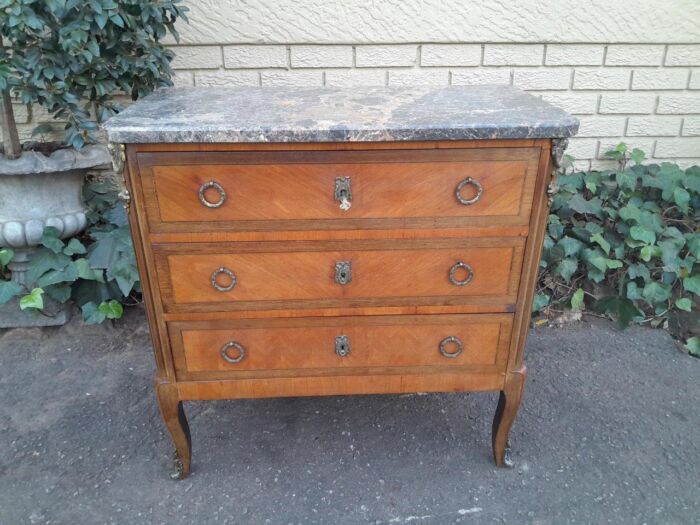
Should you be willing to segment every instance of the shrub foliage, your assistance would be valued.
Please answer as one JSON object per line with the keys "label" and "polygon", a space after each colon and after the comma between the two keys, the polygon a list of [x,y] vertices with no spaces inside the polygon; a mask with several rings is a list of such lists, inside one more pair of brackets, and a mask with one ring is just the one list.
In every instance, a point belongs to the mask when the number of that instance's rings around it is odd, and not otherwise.
{"label": "shrub foliage", "polygon": [[[170,85],[172,52],[160,42],[169,32],[177,39],[175,20],[185,16],[186,8],[179,5],[180,0],[0,0],[0,28],[4,50],[0,57],[0,91],[8,91],[23,103],[43,106],[53,117],[65,122],[65,143],[77,148],[96,139],[97,124],[119,109],[112,97],[117,93],[124,93],[135,99],[148,93],[158,86]],[[46,132],[48,125],[42,125],[36,132]]]}
{"label": "shrub foliage", "polygon": [[[672,163],[642,164],[644,153],[637,149],[629,151],[625,144],[621,144],[609,154],[620,165],[616,170],[562,173],[557,178],[558,192],[553,200],[543,252],[538,292],[533,307],[534,311],[567,307],[580,310],[586,308],[614,316],[623,327],[632,322],[642,322],[657,326],[681,319],[686,336],[697,329],[697,310],[700,293],[700,232],[698,228],[700,213],[700,167],[695,166],[684,170]],[[690,352],[700,356],[697,337],[691,337],[687,344]]]}

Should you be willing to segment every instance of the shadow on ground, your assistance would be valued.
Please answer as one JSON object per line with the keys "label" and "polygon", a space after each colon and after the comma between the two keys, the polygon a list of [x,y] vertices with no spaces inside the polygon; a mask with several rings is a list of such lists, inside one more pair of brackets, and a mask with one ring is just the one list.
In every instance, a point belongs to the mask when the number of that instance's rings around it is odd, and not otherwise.
{"label": "shadow on ground", "polygon": [[526,357],[530,372],[523,406],[512,434],[515,469],[496,470],[490,455],[490,425],[496,401],[495,394],[469,394],[311,398],[189,403],[186,407],[193,435],[193,475],[186,481],[169,480],[171,446],[160,419],[151,385],[154,368],[147,328],[141,310],[133,310],[115,326],[85,326],[79,319],[62,328],[8,330],[0,333],[0,432],[3,452],[0,456],[0,524],[184,523],[299,523],[303,524],[408,523],[415,525],[451,523],[532,523],[557,525],[565,523],[696,523],[700,514],[699,470],[700,460],[700,361],[682,354],[665,332],[638,328],[620,332],[607,322],[587,322],[559,329],[544,328],[531,331]]}

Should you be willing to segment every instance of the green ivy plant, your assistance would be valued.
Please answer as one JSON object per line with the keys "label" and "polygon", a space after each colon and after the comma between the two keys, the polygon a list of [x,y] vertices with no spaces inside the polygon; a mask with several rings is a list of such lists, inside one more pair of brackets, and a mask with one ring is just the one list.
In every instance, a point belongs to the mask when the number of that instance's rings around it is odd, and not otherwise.
{"label": "green ivy plant", "polygon": [[[65,144],[80,149],[84,144],[97,141],[98,124],[120,109],[114,99],[114,94],[127,94],[133,99],[146,95],[159,86],[170,85],[172,52],[161,43],[168,32],[178,39],[175,23],[178,18],[185,18],[186,8],[177,0],[0,0],[0,32],[2,48],[0,55],[0,88],[3,98],[18,97],[23,104],[43,106],[55,119],[65,122]],[[6,156],[14,158],[20,155],[11,104],[4,104],[3,132]],[[34,131],[43,134],[52,127],[47,123]]]}
{"label": "green ivy plant", "polygon": [[[119,319],[123,313],[123,303],[135,302],[139,300],[141,290],[136,261],[125,211],[118,199],[116,189],[109,180],[91,179],[85,186],[84,190],[88,213],[89,226],[81,238],[73,238],[67,241],[59,240],[57,229],[48,226],[44,231],[41,246],[30,261],[27,276],[27,282],[34,283],[31,288],[26,288],[8,280],[0,280],[0,305],[20,295],[20,309],[44,312],[44,295],[58,302],[65,302],[72,298],[80,307],[85,321],[92,324],[99,323],[107,319]],[[13,256],[12,249],[0,249],[0,267],[4,268]]]}
{"label": "green ivy plant", "polygon": [[618,161],[618,170],[562,173],[555,179],[559,190],[553,201],[545,239],[538,287],[533,306],[534,312],[570,308],[576,310],[588,309],[617,318],[622,327],[634,322],[674,328],[676,334],[687,340],[686,347],[693,356],[700,357],[700,340],[698,336],[698,304],[700,293],[700,168],[696,166],[683,170],[673,163],[643,164],[645,154],[639,149],[631,150],[623,143],[606,155]]}

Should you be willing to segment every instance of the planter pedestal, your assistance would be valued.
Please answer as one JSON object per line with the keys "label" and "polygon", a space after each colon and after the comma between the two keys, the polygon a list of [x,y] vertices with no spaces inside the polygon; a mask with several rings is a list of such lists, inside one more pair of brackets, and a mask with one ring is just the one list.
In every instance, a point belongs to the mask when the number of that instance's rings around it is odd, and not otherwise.
{"label": "planter pedestal", "polygon": [[[89,146],[79,151],[68,149],[58,150],[48,157],[36,152],[25,152],[20,158],[11,160],[0,156],[0,247],[9,247],[16,253],[8,266],[12,274],[12,280],[31,290],[35,283],[27,282],[26,274],[29,262],[41,240],[44,228],[50,226],[57,229],[61,239],[73,237],[84,229],[87,223],[82,195],[82,186],[87,169],[110,164],[111,158],[106,148],[99,146]],[[49,326],[65,324],[70,316],[70,306],[54,301],[44,293],[44,312],[21,311],[18,297],[0,306],[0,328],[36,326]]]}

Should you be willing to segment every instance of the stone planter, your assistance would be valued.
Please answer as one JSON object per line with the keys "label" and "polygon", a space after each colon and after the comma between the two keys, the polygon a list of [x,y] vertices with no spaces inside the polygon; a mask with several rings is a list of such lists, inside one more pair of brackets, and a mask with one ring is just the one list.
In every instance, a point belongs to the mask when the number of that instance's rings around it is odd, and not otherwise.
{"label": "stone planter", "polygon": [[[35,152],[24,152],[20,158],[11,160],[0,156],[0,247],[11,247],[16,254],[8,266],[12,273],[12,280],[31,289],[33,283],[27,282],[27,265],[40,242],[45,226],[55,227],[60,233],[60,238],[69,238],[83,230],[87,223],[82,195],[83,180],[88,169],[110,164],[111,158],[106,148],[99,146],[87,146],[81,150],[67,149],[59,150],[48,156]],[[0,307],[0,328],[23,326],[44,326],[65,324],[69,317],[69,310],[66,305],[54,302],[44,295],[45,305],[45,315],[20,310],[17,297]]]}

